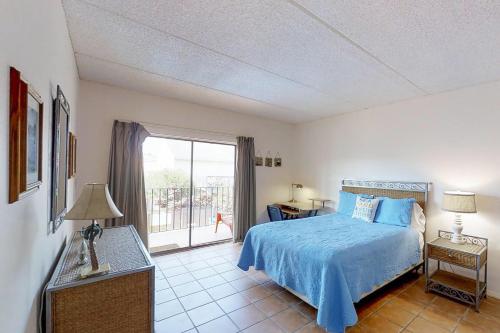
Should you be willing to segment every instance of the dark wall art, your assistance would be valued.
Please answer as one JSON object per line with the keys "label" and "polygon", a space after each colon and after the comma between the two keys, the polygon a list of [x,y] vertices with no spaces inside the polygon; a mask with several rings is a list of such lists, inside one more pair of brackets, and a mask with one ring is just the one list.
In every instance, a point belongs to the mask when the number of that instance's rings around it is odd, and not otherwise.
{"label": "dark wall art", "polygon": [[53,232],[55,232],[62,222],[67,208],[67,203],[66,199],[67,195],[68,164],[69,140],[69,125],[70,109],[69,104],[64,95],[59,85],[57,88],[57,94],[54,104],[52,140],[52,169],[51,204],[51,219],[53,223]]}

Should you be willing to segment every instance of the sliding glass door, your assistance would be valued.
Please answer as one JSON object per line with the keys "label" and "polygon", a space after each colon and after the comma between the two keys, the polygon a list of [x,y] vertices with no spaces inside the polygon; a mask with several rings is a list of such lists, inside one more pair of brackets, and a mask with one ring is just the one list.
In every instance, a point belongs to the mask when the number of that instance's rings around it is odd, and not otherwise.
{"label": "sliding glass door", "polygon": [[235,156],[235,146],[223,144],[156,137],[151,137],[146,139],[143,146],[147,204],[148,208],[148,220],[150,251],[157,252],[193,246],[220,241],[232,238],[232,223]]}
{"label": "sliding glass door", "polygon": [[[191,242],[192,245],[197,245],[209,242],[232,238],[233,191],[234,187],[235,157],[235,146],[201,142],[193,142],[193,208]],[[217,221],[217,214],[223,221]]]}

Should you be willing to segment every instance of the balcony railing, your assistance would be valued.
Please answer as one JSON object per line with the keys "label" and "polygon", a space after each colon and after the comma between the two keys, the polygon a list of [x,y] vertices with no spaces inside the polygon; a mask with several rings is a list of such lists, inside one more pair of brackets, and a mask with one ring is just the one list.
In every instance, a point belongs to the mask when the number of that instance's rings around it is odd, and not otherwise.
{"label": "balcony railing", "polygon": [[[150,233],[162,232],[175,230],[186,229],[189,227],[190,187],[170,187],[168,188],[155,188],[146,190],[146,196],[148,211],[148,223]],[[193,187],[193,197],[192,224],[193,228],[211,225],[215,225],[216,216],[217,212],[225,214],[232,214],[233,208],[233,187]]]}

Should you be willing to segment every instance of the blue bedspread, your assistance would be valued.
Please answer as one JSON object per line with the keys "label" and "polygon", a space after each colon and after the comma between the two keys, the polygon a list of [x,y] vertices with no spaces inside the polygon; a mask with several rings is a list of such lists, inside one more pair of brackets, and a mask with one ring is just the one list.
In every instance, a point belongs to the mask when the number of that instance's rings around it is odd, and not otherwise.
{"label": "blue bedspread", "polygon": [[251,228],[246,236],[239,261],[238,266],[245,271],[252,265],[258,270],[263,270],[279,285],[288,287],[306,296],[318,310],[317,323],[331,332],[344,332],[345,327],[353,325],[358,321],[353,302],[359,301],[364,294],[370,291],[420,261],[420,252],[418,240],[418,232],[410,228],[376,223],[368,223],[339,214],[332,214],[317,217],[260,224]]}

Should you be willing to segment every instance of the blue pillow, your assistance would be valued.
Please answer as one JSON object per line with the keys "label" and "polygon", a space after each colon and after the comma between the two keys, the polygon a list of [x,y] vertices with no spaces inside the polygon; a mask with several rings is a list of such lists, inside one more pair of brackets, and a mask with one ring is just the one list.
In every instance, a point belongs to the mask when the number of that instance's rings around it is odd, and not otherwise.
{"label": "blue pillow", "polygon": [[[356,197],[359,195],[352,193],[343,191],[339,191],[339,204],[337,209],[337,213],[339,213],[347,215],[352,216],[356,203]],[[364,194],[360,194],[361,197],[366,198],[373,198],[373,196]]]}
{"label": "blue pillow", "polygon": [[406,227],[410,226],[411,222],[411,218],[413,209],[413,205],[416,201],[414,198],[396,199],[385,197],[381,197],[377,212],[375,217],[374,222],[379,223],[401,226]]}

